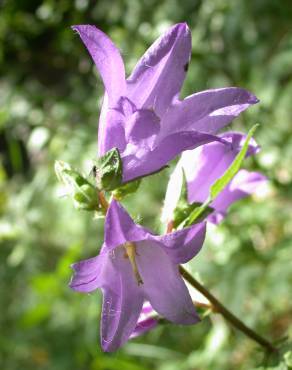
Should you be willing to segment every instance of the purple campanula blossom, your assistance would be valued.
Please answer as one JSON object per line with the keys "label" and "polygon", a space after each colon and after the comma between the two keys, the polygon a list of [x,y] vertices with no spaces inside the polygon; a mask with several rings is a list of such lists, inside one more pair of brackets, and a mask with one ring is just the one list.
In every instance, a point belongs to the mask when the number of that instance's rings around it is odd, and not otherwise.
{"label": "purple campanula blossom", "polygon": [[131,75],[126,80],[124,64],[118,49],[108,37],[94,26],[88,25],[73,26],[73,30],[77,31],[88,50],[102,78],[105,88],[105,94],[100,117],[99,127],[98,152],[100,156],[115,147],[119,149],[123,163],[123,182],[155,172],[164,166],[172,159],[183,151],[195,148],[205,143],[216,140],[214,134],[251,105],[258,102],[256,97],[242,88],[231,87],[202,91],[180,100],[179,95],[186,73],[191,53],[191,35],[188,26],[184,23],[180,23],[173,26],[160,37],[154,43],[139,60]]}
{"label": "purple campanula blossom", "polygon": [[199,252],[204,241],[206,228],[205,223],[196,224],[195,226],[161,236],[154,235],[134,222],[117,201],[113,200],[108,209],[105,222],[105,238],[103,246],[99,255],[93,258],[72,265],[74,272],[70,285],[72,289],[85,293],[101,288],[103,293],[103,303],[101,323],[101,340],[102,348],[106,351],[114,351],[126,342],[135,330],[144,301],[148,301],[158,314],[175,323],[188,325],[195,324],[199,319],[186,286],[178,270],[178,264],[187,262]]}
{"label": "purple campanula blossom", "polygon": [[[190,204],[196,202],[203,203],[208,197],[211,185],[220,177],[221,177],[231,164],[240,150],[247,136],[237,132],[227,132],[219,136],[224,141],[209,143],[193,150],[187,151],[183,153],[169,182],[165,200],[165,205],[162,217],[163,221],[169,221],[172,217],[172,213],[179,198],[182,181],[182,169],[184,172],[186,179],[188,201]],[[251,172],[241,169],[234,177],[227,186],[210,205],[216,211],[208,216],[208,220],[214,223],[219,223],[226,215],[227,209],[232,203],[249,195],[254,192],[267,181],[266,177],[257,172]],[[251,139],[248,151],[247,156],[254,155],[259,151],[259,147],[253,138]]]}
{"label": "purple campanula blossom", "polygon": [[158,324],[158,319],[157,314],[153,309],[149,302],[144,302],[141,312],[134,330],[131,335],[130,338],[134,338],[144,334],[149,331],[155,328]]}

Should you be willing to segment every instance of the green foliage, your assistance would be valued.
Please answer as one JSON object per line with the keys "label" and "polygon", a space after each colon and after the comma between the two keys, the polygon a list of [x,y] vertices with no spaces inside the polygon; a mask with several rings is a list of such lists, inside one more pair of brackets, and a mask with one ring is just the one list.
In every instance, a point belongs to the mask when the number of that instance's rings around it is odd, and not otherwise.
{"label": "green foliage", "polygon": [[260,366],[255,370],[291,370],[292,368],[292,343],[287,341],[287,337],[283,339],[278,343],[277,344],[278,351],[274,353],[267,353],[264,358],[264,366]]}
{"label": "green foliage", "polygon": [[77,171],[72,169],[69,164],[61,161],[55,161],[55,171],[58,179],[66,186],[68,194],[72,197],[75,208],[79,210],[94,211],[99,211],[99,202],[97,189],[86,179]]}
{"label": "green foliage", "polygon": [[[181,224],[183,226],[188,220],[189,216],[191,215],[193,211],[202,207],[202,203],[197,203],[195,202],[191,204],[188,203],[188,197],[187,192],[186,179],[184,171],[182,169],[182,177],[183,177],[180,197],[176,206],[173,213],[173,224],[174,228],[178,228]],[[212,208],[207,206],[202,212],[199,217],[196,217],[189,225],[191,225],[200,222],[204,219],[211,213],[214,212]]]}
{"label": "green foliage", "polygon": [[212,202],[224,189],[233,178],[238,172],[240,169],[247,153],[250,140],[254,134],[256,129],[259,125],[254,125],[249,131],[244,143],[241,149],[237,155],[232,163],[222,176],[218,179],[212,185],[210,189],[210,198]]}
{"label": "green foliage", "polygon": [[138,189],[140,185],[141,181],[141,179],[139,179],[137,180],[131,181],[117,188],[113,191],[113,194],[116,199],[121,200],[126,196],[136,192]]}
{"label": "green foliage", "polygon": [[[89,212],[76,212],[68,201],[60,197],[60,188],[53,171],[55,160],[61,159],[86,174],[90,172],[96,153],[96,132],[103,87],[85,48],[69,26],[73,24],[95,24],[111,36],[119,46],[129,73],[142,53],[165,28],[176,22],[187,21],[191,29],[193,40],[192,56],[182,96],[206,89],[227,86],[242,86],[254,93],[261,101],[233,122],[232,129],[246,132],[256,121],[261,123],[256,136],[262,150],[256,158],[247,160],[248,169],[263,171],[271,180],[266,193],[258,194],[233,206],[223,224],[215,228],[209,225],[207,241],[197,258],[187,267],[202,277],[204,283],[239,316],[269,339],[275,340],[286,335],[291,337],[292,273],[291,269],[292,237],[291,201],[292,197],[292,121],[292,48],[291,23],[292,9],[290,0],[211,0],[87,1],[50,0],[30,1],[3,0],[0,6],[0,303],[0,369],[15,370],[47,369],[62,370],[72,369],[103,370],[107,369],[208,370],[249,370],[263,367],[263,354],[254,343],[229,328],[218,314],[192,327],[162,325],[149,334],[134,340],[113,356],[101,353],[98,345],[99,333],[100,294],[83,295],[71,291],[67,286],[71,273],[70,264],[80,259],[95,256],[102,243],[102,222],[93,219]],[[170,169],[143,180],[137,192],[123,201],[135,219],[159,232],[159,216]]]}
{"label": "green foliage", "polygon": [[98,189],[110,191],[115,189],[121,186],[122,182],[122,161],[120,157],[119,151],[117,148],[113,148],[102,156],[96,160],[95,173],[96,181]]}

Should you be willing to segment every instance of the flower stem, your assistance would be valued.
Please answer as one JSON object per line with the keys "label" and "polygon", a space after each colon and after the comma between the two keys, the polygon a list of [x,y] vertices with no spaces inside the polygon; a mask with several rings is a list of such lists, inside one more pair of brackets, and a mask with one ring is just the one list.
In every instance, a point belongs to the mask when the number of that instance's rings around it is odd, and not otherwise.
{"label": "flower stem", "polygon": [[277,350],[271,343],[262,337],[246,325],[238,318],[231,312],[220,302],[200,283],[183,267],[179,266],[180,273],[185,280],[193,287],[206,297],[213,306],[215,311],[219,313],[236,328],[255,341],[267,350],[269,351],[276,352]]}
{"label": "flower stem", "polygon": [[102,208],[104,211],[105,214],[107,210],[109,206],[109,205],[106,199],[103,191],[100,191],[98,194],[100,205],[101,203]]}

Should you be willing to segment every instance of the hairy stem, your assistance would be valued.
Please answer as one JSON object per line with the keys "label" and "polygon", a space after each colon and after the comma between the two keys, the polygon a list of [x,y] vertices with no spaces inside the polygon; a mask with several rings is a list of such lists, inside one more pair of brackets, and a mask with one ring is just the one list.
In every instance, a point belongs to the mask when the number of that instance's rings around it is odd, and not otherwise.
{"label": "hairy stem", "polygon": [[182,276],[188,283],[202,294],[207,298],[214,308],[214,311],[221,314],[223,317],[235,327],[249,337],[255,341],[267,350],[269,351],[276,352],[277,350],[271,343],[262,337],[246,325],[238,318],[231,312],[220,302],[200,283],[183,267],[179,265],[179,270]]}

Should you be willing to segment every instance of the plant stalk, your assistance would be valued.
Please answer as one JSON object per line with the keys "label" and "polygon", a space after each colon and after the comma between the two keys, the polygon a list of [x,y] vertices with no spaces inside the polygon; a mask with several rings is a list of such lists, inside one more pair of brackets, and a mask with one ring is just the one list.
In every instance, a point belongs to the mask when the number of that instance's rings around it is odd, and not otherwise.
{"label": "plant stalk", "polygon": [[252,339],[263,347],[268,351],[277,352],[277,349],[268,341],[247,326],[238,318],[231,312],[220,302],[200,283],[183,267],[179,265],[179,271],[182,276],[188,283],[202,294],[207,298],[214,308],[214,311],[221,314],[224,318],[236,328],[241,331],[247,336]]}

